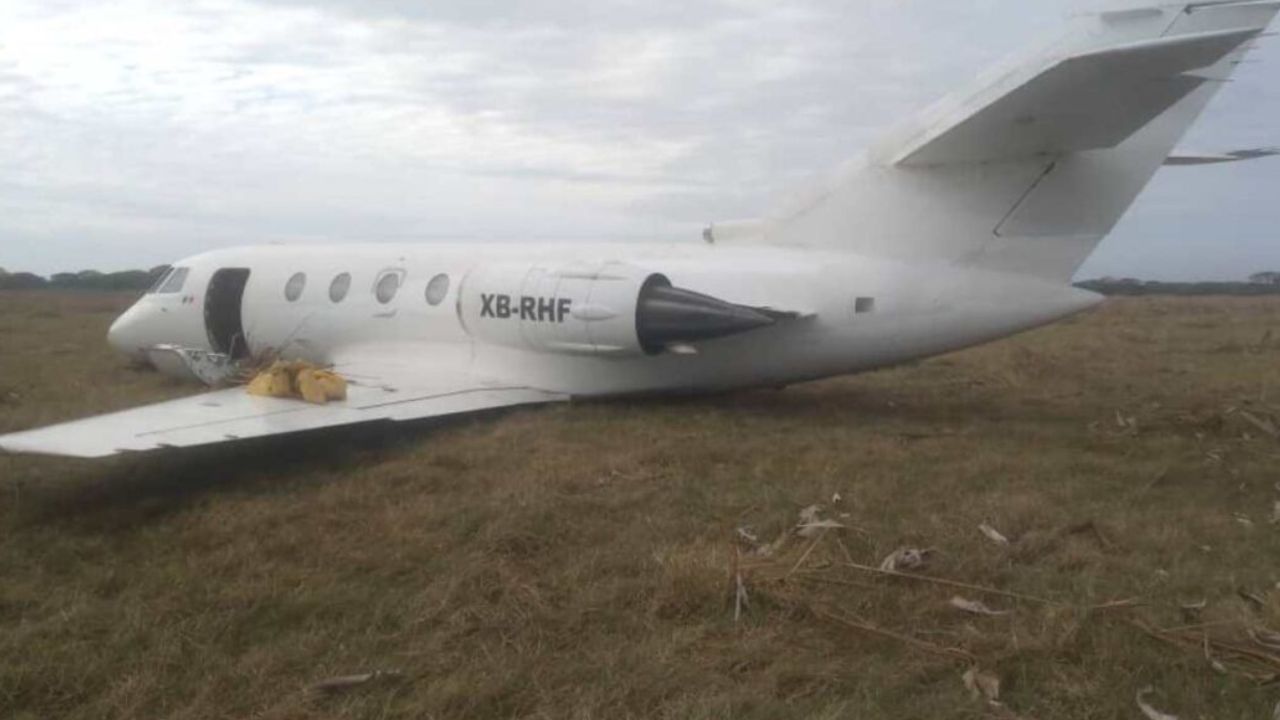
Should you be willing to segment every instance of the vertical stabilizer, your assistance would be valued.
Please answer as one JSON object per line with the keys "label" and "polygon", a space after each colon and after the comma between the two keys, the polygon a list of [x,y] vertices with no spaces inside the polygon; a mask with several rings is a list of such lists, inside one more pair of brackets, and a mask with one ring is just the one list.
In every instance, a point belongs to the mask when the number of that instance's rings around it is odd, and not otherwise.
{"label": "vertical stabilizer", "polygon": [[909,260],[930,260],[1067,282],[1104,236],[1110,232],[1280,10],[1280,0],[1146,5],[1127,3],[1075,18],[1061,39],[985,74],[974,87],[944,100],[898,130],[806,200],[774,215],[764,229],[764,242],[820,247]]}

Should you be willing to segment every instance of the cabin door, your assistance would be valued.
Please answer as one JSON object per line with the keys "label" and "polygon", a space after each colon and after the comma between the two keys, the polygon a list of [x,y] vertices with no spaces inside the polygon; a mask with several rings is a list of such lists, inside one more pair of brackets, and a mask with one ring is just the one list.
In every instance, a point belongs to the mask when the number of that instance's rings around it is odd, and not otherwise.
{"label": "cabin door", "polygon": [[242,320],[242,305],[244,292],[250,273],[248,268],[223,268],[215,272],[211,278],[206,293],[204,307],[204,316],[208,340],[213,351],[230,356],[234,361],[249,356]]}

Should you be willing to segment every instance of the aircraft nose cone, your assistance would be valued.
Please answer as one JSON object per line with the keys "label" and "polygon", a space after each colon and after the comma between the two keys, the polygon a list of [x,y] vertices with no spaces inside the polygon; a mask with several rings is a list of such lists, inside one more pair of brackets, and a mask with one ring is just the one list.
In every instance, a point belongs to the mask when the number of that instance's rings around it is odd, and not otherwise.
{"label": "aircraft nose cone", "polygon": [[117,352],[134,359],[144,357],[145,350],[143,344],[139,326],[139,312],[136,306],[128,310],[114,321],[108,330],[107,337],[108,342]]}

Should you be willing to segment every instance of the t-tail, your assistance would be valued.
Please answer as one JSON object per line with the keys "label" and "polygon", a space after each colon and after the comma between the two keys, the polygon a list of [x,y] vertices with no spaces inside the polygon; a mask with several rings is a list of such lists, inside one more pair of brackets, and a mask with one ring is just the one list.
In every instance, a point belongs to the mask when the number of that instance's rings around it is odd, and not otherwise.
{"label": "t-tail", "polygon": [[976,85],[932,107],[818,188],[753,228],[752,239],[771,244],[811,247],[1031,276],[1067,283],[1138,196],[1280,10],[1277,0],[1139,5],[1129,3],[1075,17],[1059,40],[985,74]]}

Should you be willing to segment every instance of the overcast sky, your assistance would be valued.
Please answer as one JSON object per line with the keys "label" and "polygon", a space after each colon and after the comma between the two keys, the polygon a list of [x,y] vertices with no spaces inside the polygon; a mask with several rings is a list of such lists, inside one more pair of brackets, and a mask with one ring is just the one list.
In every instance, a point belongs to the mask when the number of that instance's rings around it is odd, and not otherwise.
{"label": "overcast sky", "polygon": [[[500,0],[116,0],[6,0],[0,3],[0,267],[41,272],[150,266],[214,247],[248,243],[442,239],[696,239],[706,222],[760,215],[786,190],[858,153],[891,125],[1062,22],[1072,0]],[[1166,169],[1081,273],[1158,278],[1231,278],[1280,267],[1280,160],[1203,168]],[[1185,143],[1192,149],[1213,151],[1280,144],[1280,42],[1265,43]]]}

